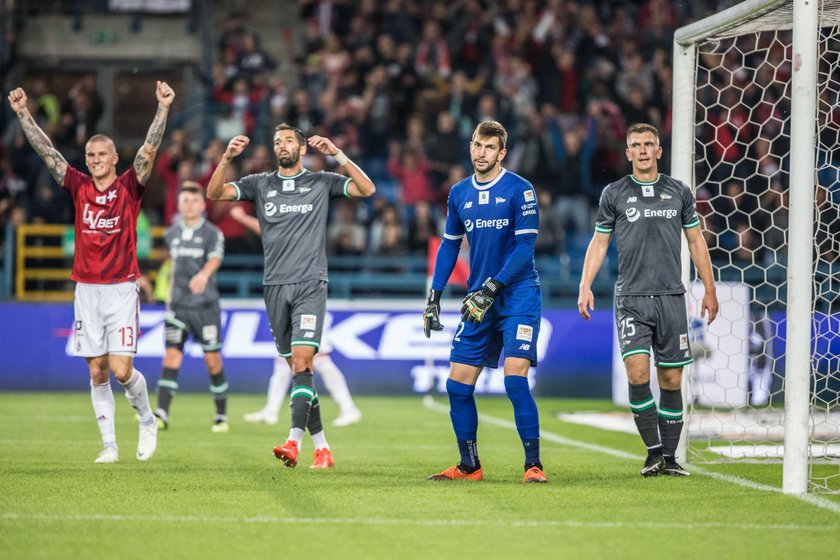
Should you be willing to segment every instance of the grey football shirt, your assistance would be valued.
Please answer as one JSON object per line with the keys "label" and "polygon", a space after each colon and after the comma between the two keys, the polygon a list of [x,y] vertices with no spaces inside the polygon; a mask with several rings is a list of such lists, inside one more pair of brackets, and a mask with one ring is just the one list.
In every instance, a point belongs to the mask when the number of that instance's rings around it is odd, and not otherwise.
{"label": "grey football shirt", "polygon": [[254,201],[260,224],[264,256],[264,285],[290,284],[310,280],[328,281],[325,241],[329,203],[331,199],[343,196],[349,197],[347,189],[352,179],[332,172],[313,172],[303,169],[298,175],[283,178],[278,172],[250,175],[233,182],[238,192],[237,200]]}
{"label": "grey football shirt", "polygon": [[215,274],[211,276],[203,293],[194,295],[189,288],[190,279],[197,274],[211,257],[224,258],[224,237],[219,228],[202,218],[196,227],[187,227],[181,222],[175,224],[168,229],[164,238],[172,260],[172,278],[170,307],[196,307],[212,304],[218,305],[219,293]]}
{"label": "grey football shirt", "polygon": [[641,183],[630,175],[608,185],[601,194],[595,228],[597,232],[612,234],[615,240],[619,257],[619,272],[616,287],[616,296],[679,294],[686,292],[681,277],[681,238],[683,230],[698,227],[700,223],[693,194],[685,184],[661,173],[655,182]]}

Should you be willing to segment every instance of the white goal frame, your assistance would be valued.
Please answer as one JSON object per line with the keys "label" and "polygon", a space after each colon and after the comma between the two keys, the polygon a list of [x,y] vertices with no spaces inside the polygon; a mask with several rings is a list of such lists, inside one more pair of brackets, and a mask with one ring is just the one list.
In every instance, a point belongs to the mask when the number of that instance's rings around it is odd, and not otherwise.
{"label": "white goal frame", "polygon": [[[787,286],[787,321],[783,479],[783,492],[789,494],[807,494],[809,478],[809,392],[811,372],[811,320],[813,277],[813,210],[815,193],[817,58],[819,0],[748,0],[726,10],[677,30],[674,37],[673,66],[673,111],[671,168],[673,176],[696,189],[694,162],[694,129],[697,44],[701,41],[718,36],[726,36],[726,32],[737,27],[737,34],[764,29],[780,29],[780,26],[761,28],[761,16],[792,4],[793,17],[787,28],[793,28],[793,47],[794,67],[791,92],[791,109],[789,211]],[[682,248],[684,284],[689,285],[689,257],[686,245]],[[756,22],[755,29],[750,29],[751,22]]]}

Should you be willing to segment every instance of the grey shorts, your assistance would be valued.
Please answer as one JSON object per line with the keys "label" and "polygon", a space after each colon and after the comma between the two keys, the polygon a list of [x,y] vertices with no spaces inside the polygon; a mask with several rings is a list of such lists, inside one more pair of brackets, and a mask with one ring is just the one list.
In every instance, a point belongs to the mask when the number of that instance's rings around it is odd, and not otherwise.
{"label": "grey shorts", "polygon": [[617,296],[615,302],[615,318],[622,359],[638,354],[646,354],[650,356],[652,347],[656,366],[666,368],[681,367],[692,363],[691,352],[688,339],[688,326],[684,294],[650,296]]}
{"label": "grey shorts", "polygon": [[323,326],[326,313],[327,281],[311,280],[293,284],[264,286],[264,296],[269,322],[278,352],[284,358],[290,357],[292,346],[313,346],[317,352],[320,346]]}
{"label": "grey shorts", "polygon": [[176,348],[183,351],[187,336],[191,335],[196,343],[200,344],[204,352],[218,352],[221,348],[220,334],[221,330],[221,318],[218,303],[195,308],[173,307],[167,310],[165,321],[165,347],[170,348]]}

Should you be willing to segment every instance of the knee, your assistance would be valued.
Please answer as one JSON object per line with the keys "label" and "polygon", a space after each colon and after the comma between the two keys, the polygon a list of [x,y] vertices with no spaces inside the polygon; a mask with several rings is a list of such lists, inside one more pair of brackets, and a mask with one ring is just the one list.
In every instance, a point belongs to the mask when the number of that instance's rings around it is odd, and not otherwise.
{"label": "knee", "polygon": [[205,353],[205,363],[209,373],[212,375],[217,375],[222,369],[222,360],[220,355],[221,354],[217,352]]}
{"label": "knee", "polygon": [[650,379],[650,371],[643,369],[638,369],[634,368],[632,369],[628,369],[627,372],[628,380],[630,384],[637,385],[649,383]]}
{"label": "knee", "polygon": [[179,348],[169,347],[165,351],[163,367],[170,369],[177,369],[181,366],[183,358],[183,352]]}
{"label": "knee", "polygon": [[128,381],[131,377],[133,370],[133,364],[129,363],[130,364],[115,364],[113,367],[114,376],[121,382],[124,383]]}
{"label": "knee", "polygon": [[292,362],[292,371],[296,373],[308,370],[311,372],[313,369],[313,361],[312,357],[293,357]]}
{"label": "knee", "polygon": [[97,385],[101,385],[109,382],[109,372],[108,368],[96,365],[91,365],[89,369],[90,369],[90,376],[93,383]]}

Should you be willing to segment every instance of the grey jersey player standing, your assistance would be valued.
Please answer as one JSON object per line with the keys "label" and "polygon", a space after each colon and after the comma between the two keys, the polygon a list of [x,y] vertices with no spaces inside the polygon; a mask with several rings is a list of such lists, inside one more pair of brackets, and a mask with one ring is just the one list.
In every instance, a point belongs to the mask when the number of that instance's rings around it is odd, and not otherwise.
{"label": "grey jersey player standing", "polygon": [[198,183],[187,181],[182,184],[178,198],[178,209],[182,219],[167,230],[165,240],[171,259],[171,281],[165,323],[165,352],[162,375],[158,383],[158,404],[155,411],[160,429],[168,429],[172,398],[178,389],[177,377],[183,360],[184,346],[189,335],[203,348],[206,367],[210,376],[210,391],[214,398],[216,411],[211,431],[224,434],[229,431],[226,413],[226,403],[228,384],[223,369],[220,337],[221,329],[219,293],[215,275],[224,257],[224,237],[220,229],[204,219],[205,203],[201,187]]}
{"label": "grey jersey player standing", "polygon": [[[275,172],[251,175],[232,182],[224,182],[231,161],[243,152],[250,140],[244,136],[237,136],[231,140],[208,185],[207,196],[214,200],[254,200],[261,228],[264,253],[264,294],[270,325],[279,354],[288,360],[293,372],[293,388],[291,394],[291,429],[287,442],[274,448],[274,455],[288,467],[296,466],[305,428],[309,429],[315,448],[313,468],[333,467],[333,460],[323,430],[319,404],[313,381],[313,358],[318,349],[326,310],[327,270],[325,239],[329,200],[342,197],[369,197],[375,192],[375,186],[365,173],[327,138],[316,135],[306,139],[300,129],[284,123],[277,126],[273,140],[279,169]],[[313,173],[303,168],[302,160],[308,145],[324,155],[333,156],[349,176],[326,172]]]}
{"label": "grey jersey player standing", "polygon": [[[708,312],[708,322],[712,323],[718,312],[718,300],[707,246],[701,231],[694,196],[685,184],[658,172],[658,160],[662,154],[658,131],[654,126],[641,123],[628,127],[626,156],[632,165],[632,174],[608,185],[601,194],[594,236],[588,247],[583,267],[578,304],[579,313],[588,320],[595,305],[591,285],[604,260],[611,237],[615,235],[619,258],[619,274],[616,286],[615,310],[618,335],[629,384],[630,405],[637,427],[648,451],[648,457],[640,473],[645,477],[660,474],[686,477],[689,473],[676,462],[675,455],[683,423],[681,385],[682,367],[692,362],[689,348],[684,285],[681,279],[681,233],[685,234],[692,259],[706,289],[701,306],[701,318]],[[649,386],[651,346],[654,354],[661,395],[658,411]]]}

